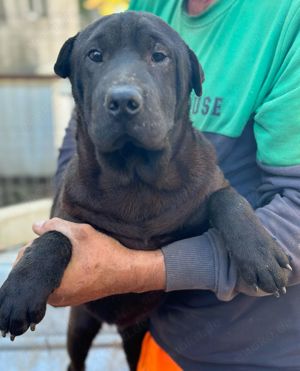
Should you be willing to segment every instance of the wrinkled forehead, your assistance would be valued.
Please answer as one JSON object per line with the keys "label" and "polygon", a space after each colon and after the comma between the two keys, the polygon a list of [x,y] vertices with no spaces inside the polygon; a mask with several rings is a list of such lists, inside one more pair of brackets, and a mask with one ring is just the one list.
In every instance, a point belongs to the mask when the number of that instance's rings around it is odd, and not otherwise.
{"label": "wrinkled forehead", "polygon": [[126,46],[134,48],[139,47],[140,49],[153,47],[155,44],[159,44],[169,49],[173,49],[176,45],[177,49],[182,43],[180,37],[164,22],[157,17],[147,13],[126,12],[105,17],[95,22],[80,33],[77,43],[80,48],[83,44],[87,47],[92,46],[107,47],[115,49],[119,49]]}

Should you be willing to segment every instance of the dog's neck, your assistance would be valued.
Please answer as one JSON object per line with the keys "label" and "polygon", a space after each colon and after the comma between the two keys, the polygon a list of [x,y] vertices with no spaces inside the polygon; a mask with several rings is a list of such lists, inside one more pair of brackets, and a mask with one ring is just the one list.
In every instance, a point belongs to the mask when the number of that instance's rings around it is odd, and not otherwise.
{"label": "dog's neck", "polygon": [[[187,113],[184,118],[185,122],[174,123],[178,130],[172,134],[172,138],[169,138],[163,150],[154,152],[147,152],[140,158],[126,159],[126,154],[122,157],[122,153],[104,154],[96,153],[95,147],[92,142],[86,130],[87,125],[83,121],[82,115],[78,114],[78,122],[77,149],[78,157],[77,161],[78,173],[81,179],[90,179],[89,184],[93,184],[93,187],[97,186],[98,189],[110,189],[120,187],[132,187],[133,184],[148,187],[162,191],[175,191],[184,187],[190,182],[197,186],[201,180],[199,174],[204,173],[206,168],[209,164],[199,160],[199,154],[201,157],[206,150],[211,152],[211,148],[209,144],[208,146],[203,136],[199,142],[200,133],[196,132],[192,127]],[[199,170],[199,162],[203,168]]]}

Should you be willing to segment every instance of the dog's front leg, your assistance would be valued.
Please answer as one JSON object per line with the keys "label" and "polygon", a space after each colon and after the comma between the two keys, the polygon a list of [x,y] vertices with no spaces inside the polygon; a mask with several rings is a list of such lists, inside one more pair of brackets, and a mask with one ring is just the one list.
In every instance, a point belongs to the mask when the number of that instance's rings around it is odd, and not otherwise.
{"label": "dog's front leg", "polygon": [[7,332],[10,332],[12,341],[15,336],[23,334],[30,327],[33,329],[35,325],[41,321],[45,315],[47,300],[49,296],[60,284],[65,269],[71,259],[72,247],[69,239],[59,232],[55,231],[50,231],[35,240],[30,247],[26,249],[22,257],[12,270],[0,290],[0,329],[4,337]]}
{"label": "dog's front leg", "polygon": [[262,225],[248,202],[231,187],[226,187],[212,194],[209,199],[208,206],[209,218],[211,223],[220,233],[230,256],[236,263],[239,274],[244,280],[248,284],[257,289],[258,287],[264,291],[270,293],[274,293],[277,297],[281,291],[285,292],[285,287],[287,283],[287,269],[291,269],[288,258],[274,238],[270,235]]}

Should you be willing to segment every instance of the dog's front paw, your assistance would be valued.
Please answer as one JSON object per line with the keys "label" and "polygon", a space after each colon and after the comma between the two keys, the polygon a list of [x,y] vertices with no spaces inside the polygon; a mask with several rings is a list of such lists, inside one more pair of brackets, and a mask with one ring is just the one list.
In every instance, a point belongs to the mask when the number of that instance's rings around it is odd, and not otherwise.
{"label": "dog's front paw", "polygon": [[26,277],[12,272],[4,283],[0,290],[0,329],[3,337],[5,337],[8,332],[12,341],[17,336],[23,334],[30,327],[33,332],[35,328],[35,325],[41,321],[45,315],[47,299],[45,292],[38,282],[34,282]]}
{"label": "dog's front paw", "polygon": [[240,240],[235,242],[235,245],[241,245],[237,248],[233,247],[231,250],[231,257],[235,260],[240,276],[245,282],[256,290],[260,289],[268,293],[272,293],[278,298],[282,292],[285,295],[288,278],[288,271],[292,270],[288,256],[283,251],[279,244],[265,231],[263,233],[259,233],[244,241]]}

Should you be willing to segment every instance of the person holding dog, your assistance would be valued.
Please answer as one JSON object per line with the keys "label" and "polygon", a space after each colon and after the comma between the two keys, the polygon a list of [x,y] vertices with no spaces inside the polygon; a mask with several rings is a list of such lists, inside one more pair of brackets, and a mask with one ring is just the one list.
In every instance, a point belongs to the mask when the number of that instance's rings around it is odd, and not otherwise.
{"label": "person holding dog", "polygon": [[[161,17],[177,31],[198,56],[206,76],[202,97],[191,96],[191,117],[195,126],[200,129],[215,146],[220,166],[229,182],[250,202],[264,226],[291,258],[292,269],[286,294],[279,299],[248,287],[237,279],[237,268],[220,247],[223,241],[213,229],[198,237],[177,242],[151,252],[129,250],[113,239],[96,231],[90,226],[71,223],[57,218],[34,224],[34,231],[40,235],[51,230],[58,230],[72,241],[73,255],[60,287],[52,295],[49,303],[55,306],[76,305],[112,294],[164,290],[169,293],[168,300],[152,315],[150,331],[144,339],[138,370],[222,370],[259,371],[270,370],[300,370],[300,317],[298,313],[300,302],[300,96],[300,0],[291,0],[250,2],[245,0],[222,0],[154,1],[131,0],[130,9],[151,12]],[[75,150],[74,129],[76,122],[75,115],[71,120],[60,154],[56,180],[59,185],[66,166]],[[111,278],[103,282],[102,277],[107,275]]]}

